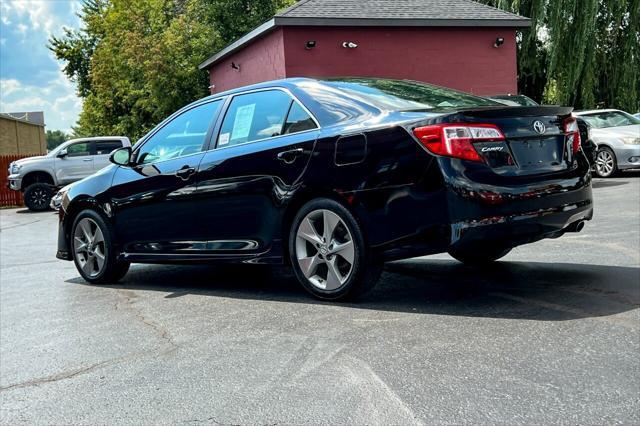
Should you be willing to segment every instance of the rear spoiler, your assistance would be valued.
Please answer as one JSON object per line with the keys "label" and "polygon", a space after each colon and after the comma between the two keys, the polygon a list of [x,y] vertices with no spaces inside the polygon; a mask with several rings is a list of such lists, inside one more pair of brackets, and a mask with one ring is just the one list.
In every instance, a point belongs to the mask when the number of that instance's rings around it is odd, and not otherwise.
{"label": "rear spoiler", "polygon": [[455,114],[469,117],[488,118],[523,117],[532,116],[567,116],[571,114],[574,107],[548,106],[492,106],[488,107],[483,107],[461,110]]}

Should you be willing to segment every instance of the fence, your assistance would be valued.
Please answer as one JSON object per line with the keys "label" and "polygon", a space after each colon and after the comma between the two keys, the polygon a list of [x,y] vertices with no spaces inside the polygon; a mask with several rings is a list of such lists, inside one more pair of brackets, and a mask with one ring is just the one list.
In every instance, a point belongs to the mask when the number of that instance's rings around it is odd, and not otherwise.
{"label": "fence", "polygon": [[13,206],[18,206],[23,205],[23,200],[22,193],[19,191],[10,190],[7,186],[8,169],[10,162],[23,158],[33,156],[33,154],[28,155],[0,155],[0,207]]}

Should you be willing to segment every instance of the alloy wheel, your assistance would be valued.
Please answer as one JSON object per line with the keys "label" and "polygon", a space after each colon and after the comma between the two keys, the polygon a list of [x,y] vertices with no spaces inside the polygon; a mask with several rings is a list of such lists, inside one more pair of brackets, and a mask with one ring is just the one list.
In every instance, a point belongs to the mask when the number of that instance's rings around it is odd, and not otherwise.
{"label": "alloy wheel", "polygon": [[94,220],[85,217],[79,221],[75,228],[73,244],[74,252],[79,265],[83,272],[90,277],[96,277],[101,273],[105,266],[105,240],[101,229]]}
{"label": "alloy wheel", "polygon": [[612,154],[607,150],[599,150],[596,156],[596,168],[599,175],[605,177],[611,175],[614,170],[614,159]]}
{"label": "alloy wheel", "polygon": [[42,209],[46,208],[49,201],[49,197],[48,193],[45,189],[39,188],[35,188],[29,195],[29,200],[34,207],[38,209]]}
{"label": "alloy wheel", "polygon": [[325,291],[332,291],[338,289],[346,283],[354,269],[355,250],[352,235],[344,221],[334,212],[324,209],[320,209],[308,213],[298,227],[296,235],[296,256],[300,269],[309,282],[314,286]]}

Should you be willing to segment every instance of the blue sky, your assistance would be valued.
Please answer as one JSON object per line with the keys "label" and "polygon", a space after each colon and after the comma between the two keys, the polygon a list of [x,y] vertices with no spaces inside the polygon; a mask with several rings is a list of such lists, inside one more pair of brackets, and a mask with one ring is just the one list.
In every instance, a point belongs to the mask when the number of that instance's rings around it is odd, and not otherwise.
{"label": "blue sky", "polygon": [[81,5],[79,0],[0,0],[0,112],[43,111],[47,130],[60,130],[69,131],[76,122],[82,105],[81,100],[77,97],[75,85],[62,73],[62,63],[58,62],[47,48],[47,41],[51,35],[62,35],[63,27],[78,28],[81,23],[76,15]]}

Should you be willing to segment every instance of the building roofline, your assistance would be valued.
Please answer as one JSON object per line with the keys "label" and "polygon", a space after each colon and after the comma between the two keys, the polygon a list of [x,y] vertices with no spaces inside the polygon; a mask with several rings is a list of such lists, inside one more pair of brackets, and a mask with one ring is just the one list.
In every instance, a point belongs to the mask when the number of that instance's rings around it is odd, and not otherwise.
{"label": "building roofline", "polygon": [[526,28],[531,26],[531,19],[523,17],[518,18],[515,14],[513,19],[396,19],[364,18],[324,18],[302,17],[289,17],[277,15],[276,16],[229,45],[200,64],[198,68],[202,70],[207,68],[239,50],[259,38],[264,36],[279,27],[292,26],[322,26],[337,27],[341,26],[358,27],[489,27],[512,28]]}
{"label": "building roofline", "polygon": [[0,113],[0,117],[19,122],[36,126],[42,127],[46,127],[46,125],[44,124],[34,122],[23,119],[17,118],[9,114],[5,113]]}
{"label": "building roofline", "polygon": [[273,18],[248,33],[239,39],[232,43],[200,64],[198,67],[200,70],[207,68],[227,56],[239,50],[254,40],[263,36],[274,30],[276,27],[275,18]]}

